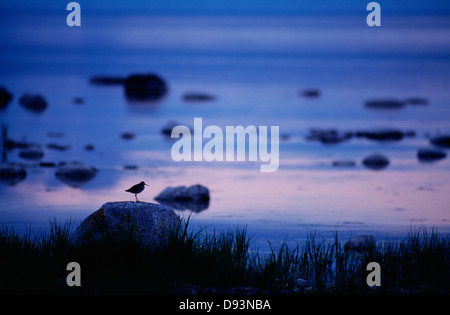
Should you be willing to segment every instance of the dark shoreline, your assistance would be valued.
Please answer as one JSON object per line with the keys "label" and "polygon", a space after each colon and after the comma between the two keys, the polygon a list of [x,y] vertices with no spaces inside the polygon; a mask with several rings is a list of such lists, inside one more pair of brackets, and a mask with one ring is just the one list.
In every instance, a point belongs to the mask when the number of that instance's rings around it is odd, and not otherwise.
{"label": "dark shoreline", "polygon": [[[446,295],[450,293],[450,238],[442,236],[435,230],[429,232],[424,229],[412,230],[402,242],[379,242],[358,250],[347,250],[336,232],[334,241],[326,241],[313,234],[309,235],[307,241],[291,249],[285,244],[271,247],[272,253],[266,254],[250,251],[251,238],[247,234],[246,229],[238,228],[234,231],[217,231],[205,237],[199,237],[202,231],[192,231],[188,221],[171,231],[168,245],[156,252],[150,251],[135,238],[108,239],[102,244],[86,244],[75,247],[71,242],[71,225],[51,222],[50,232],[37,235],[30,232],[20,235],[3,226],[0,233],[1,275],[2,282],[0,291],[5,294],[109,295],[113,294],[199,296],[209,295],[256,296],[289,295]],[[77,261],[81,266],[81,286],[69,287],[66,282],[69,273],[66,269],[68,262]],[[381,286],[369,287],[366,281],[369,273],[364,266],[374,261],[381,265]]]}

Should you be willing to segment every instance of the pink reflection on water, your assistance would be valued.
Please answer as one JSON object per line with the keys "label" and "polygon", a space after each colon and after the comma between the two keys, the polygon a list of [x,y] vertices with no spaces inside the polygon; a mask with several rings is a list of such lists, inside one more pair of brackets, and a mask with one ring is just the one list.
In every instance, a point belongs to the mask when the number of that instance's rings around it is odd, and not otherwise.
{"label": "pink reflection on water", "polygon": [[[142,180],[150,185],[139,196],[139,200],[147,202],[157,202],[153,199],[164,189],[169,186],[191,185],[200,184],[210,188],[211,201],[208,209],[194,215],[195,222],[202,224],[234,224],[254,226],[265,226],[282,231],[304,226],[324,225],[345,228],[356,226],[363,228],[375,227],[387,230],[400,227],[406,232],[410,225],[438,226],[441,231],[450,230],[449,199],[450,181],[446,172],[387,170],[377,172],[359,169],[343,170],[325,169],[317,170],[281,169],[273,173],[261,173],[258,166],[244,169],[231,164],[211,167],[207,164],[195,164],[185,168],[177,166],[161,167],[157,170],[145,171],[120,172],[111,184],[104,187],[96,187],[93,183],[81,188],[73,188],[62,184],[52,188],[47,188],[44,182],[25,181],[14,188],[6,188],[17,202],[17,206],[12,200],[10,207],[2,209],[23,214],[26,221],[35,216],[45,216],[47,221],[55,212],[62,216],[66,215],[80,220],[99,208],[103,204],[110,201],[134,201],[134,195],[123,191]],[[178,212],[185,216],[189,211]]]}

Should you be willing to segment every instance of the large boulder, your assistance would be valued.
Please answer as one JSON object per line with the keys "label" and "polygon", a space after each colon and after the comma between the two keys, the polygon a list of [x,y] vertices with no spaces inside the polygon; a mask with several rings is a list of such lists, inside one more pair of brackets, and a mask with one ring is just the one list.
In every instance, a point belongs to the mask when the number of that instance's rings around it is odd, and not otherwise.
{"label": "large boulder", "polygon": [[174,211],[166,206],[152,203],[124,201],[122,202],[109,202],[104,204],[96,211],[87,217],[75,230],[72,235],[72,241],[74,245],[79,245],[88,242],[96,242],[102,244],[102,242],[111,241],[118,242],[132,236],[139,242],[144,245],[155,246],[157,247],[162,246],[167,239],[169,229],[180,222],[180,218],[176,215]]}
{"label": "large boulder", "polygon": [[167,92],[167,86],[164,80],[158,76],[154,74],[134,74],[127,77],[124,82],[126,98],[131,101],[155,101],[163,97]]}
{"label": "large boulder", "polygon": [[194,185],[189,187],[184,186],[172,187],[168,187],[161,192],[155,199],[159,202],[174,208],[178,210],[184,210],[188,209],[197,212],[204,210],[209,206],[210,196],[208,188],[201,185]]}

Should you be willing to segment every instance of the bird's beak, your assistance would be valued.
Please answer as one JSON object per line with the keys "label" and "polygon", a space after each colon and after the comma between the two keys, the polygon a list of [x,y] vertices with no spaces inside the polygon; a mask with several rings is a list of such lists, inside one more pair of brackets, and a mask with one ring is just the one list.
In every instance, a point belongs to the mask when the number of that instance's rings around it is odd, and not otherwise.
{"label": "bird's beak", "polygon": [[148,184],[144,184],[146,186],[150,186]]}

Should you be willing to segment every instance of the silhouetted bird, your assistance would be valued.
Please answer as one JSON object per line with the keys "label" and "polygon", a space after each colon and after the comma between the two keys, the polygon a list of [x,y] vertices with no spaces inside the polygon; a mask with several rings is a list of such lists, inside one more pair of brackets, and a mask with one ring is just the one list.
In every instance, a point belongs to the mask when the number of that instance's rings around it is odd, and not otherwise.
{"label": "silhouetted bird", "polygon": [[135,195],[136,201],[136,202],[140,202],[138,198],[137,199],[137,194],[141,193],[145,188],[145,186],[150,186],[144,183],[146,182],[142,181],[138,184],[137,184],[126,190],[124,191],[132,193]]}

